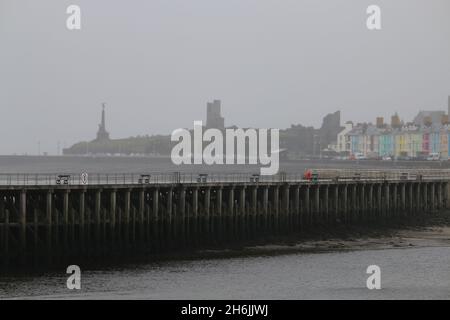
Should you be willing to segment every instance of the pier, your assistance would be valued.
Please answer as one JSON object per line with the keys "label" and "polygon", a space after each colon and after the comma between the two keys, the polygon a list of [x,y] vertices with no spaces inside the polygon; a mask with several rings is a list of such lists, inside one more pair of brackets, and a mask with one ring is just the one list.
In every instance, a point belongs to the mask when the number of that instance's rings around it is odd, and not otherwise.
{"label": "pier", "polygon": [[97,174],[38,174],[0,175],[0,260],[5,264],[15,265],[32,261],[45,261],[49,263],[75,257],[95,258],[136,252],[159,253],[188,248],[198,248],[243,242],[254,239],[268,239],[278,235],[296,234],[322,225],[355,224],[368,225],[448,209],[450,170],[406,170],[402,171],[362,170],[329,170],[317,170],[318,177],[306,181],[302,174],[281,173],[271,176],[262,176],[255,174],[186,174],[176,173],[156,174],[152,173],[103,175]]}

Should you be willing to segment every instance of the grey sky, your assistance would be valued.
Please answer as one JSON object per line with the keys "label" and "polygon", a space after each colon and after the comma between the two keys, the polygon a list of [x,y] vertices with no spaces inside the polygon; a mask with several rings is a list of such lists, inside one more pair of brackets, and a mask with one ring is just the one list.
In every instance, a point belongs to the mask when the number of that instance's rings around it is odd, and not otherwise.
{"label": "grey sky", "polygon": [[[94,138],[99,120],[101,102],[107,102],[107,124],[112,138],[142,134],[169,133],[177,127],[191,127],[194,120],[205,118],[206,101],[221,98],[226,125],[284,128],[296,123],[320,126],[322,115],[342,109],[342,120],[373,121],[377,115],[388,117],[396,110],[404,120],[410,120],[419,109],[445,109],[450,88],[450,1],[446,0],[214,0],[69,0],[0,0],[0,154],[37,153],[37,142],[41,140],[41,150],[55,154],[58,139],[67,146],[77,141]],[[373,32],[366,29],[366,7],[377,3],[382,9],[382,30]],[[82,31],[66,30],[66,7],[71,4],[80,5],[82,12]]]}

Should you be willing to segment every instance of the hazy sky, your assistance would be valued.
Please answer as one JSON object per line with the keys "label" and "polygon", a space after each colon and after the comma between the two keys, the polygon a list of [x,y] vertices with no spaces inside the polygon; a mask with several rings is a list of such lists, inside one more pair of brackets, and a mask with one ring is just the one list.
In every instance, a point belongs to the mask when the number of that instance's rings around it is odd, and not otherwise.
{"label": "hazy sky", "polygon": [[[396,110],[403,119],[409,121],[419,109],[445,109],[450,89],[450,0],[140,0],[0,0],[0,154],[37,153],[39,140],[42,152],[56,153],[58,139],[68,147],[75,142],[94,138],[99,120],[101,102],[107,102],[107,126],[112,138],[124,137],[141,134],[168,133],[179,127],[192,127],[194,120],[205,119],[206,101],[221,99],[226,125],[284,128],[296,123],[319,126],[325,114],[340,109],[343,121],[373,121],[377,115],[388,117]],[[66,27],[66,8],[71,4],[80,5],[82,12],[82,30],[69,32]],[[382,8],[382,31],[369,31],[366,27],[366,8],[372,3]]]}

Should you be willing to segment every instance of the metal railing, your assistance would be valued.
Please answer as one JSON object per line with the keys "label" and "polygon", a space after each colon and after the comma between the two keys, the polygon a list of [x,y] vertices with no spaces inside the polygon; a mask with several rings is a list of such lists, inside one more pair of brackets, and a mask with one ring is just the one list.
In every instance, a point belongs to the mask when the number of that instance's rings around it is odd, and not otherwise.
{"label": "metal railing", "polygon": [[356,169],[317,169],[316,171],[321,179],[344,180],[363,180],[367,181],[374,180],[450,180],[450,169],[388,169],[378,170]]}
{"label": "metal railing", "polygon": [[[12,174],[0,174],[0,186],[35,186],[58,185],[125,185],[148,184],[174,184],[183,183],[187,184],[198,183],[264,183],[287,182],[309,182],[304,177],[304,173],[289,173],[281,172],[275,175],[266,176],[253,173],[183,173],[175,172],[173,173],[136,173],[114,174],[104,174],[90,173],[86,176],[81,173],[27,174],[28,173]],[[391,180],[450,180],[450,170],[430,169],[403,169],[381,170],[371,170],[357,169],[353,170],[345,169],[311,169],[318,175],[317,183],[327,183],[331,181],[368,181]]]}

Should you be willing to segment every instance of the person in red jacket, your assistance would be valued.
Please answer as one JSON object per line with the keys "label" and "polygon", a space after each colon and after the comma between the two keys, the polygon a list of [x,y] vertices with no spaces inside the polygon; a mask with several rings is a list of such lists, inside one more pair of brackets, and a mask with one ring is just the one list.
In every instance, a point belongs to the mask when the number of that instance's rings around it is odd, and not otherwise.
{"label": "person in red jacket", "polygon": [[311,169],[307,169],[304,174],[304,179],[307,180],[311,181],[312,179],[312,171]]}

